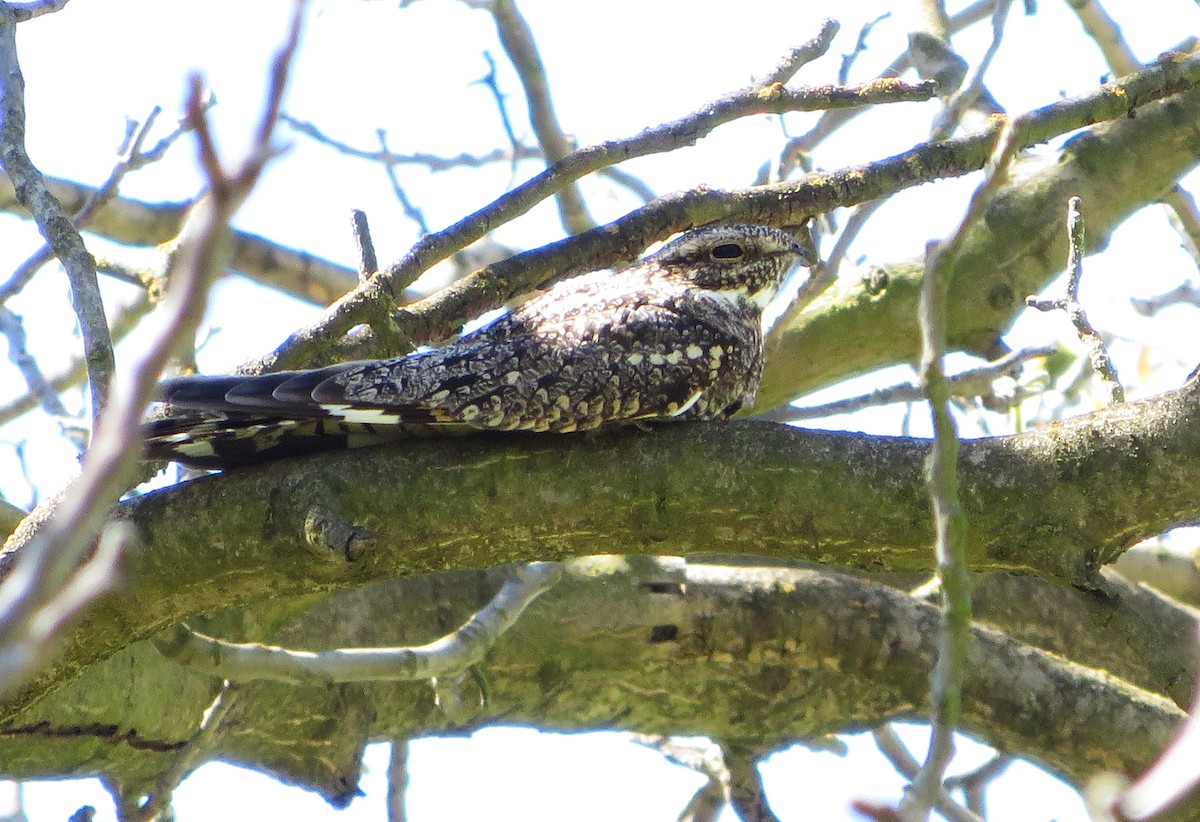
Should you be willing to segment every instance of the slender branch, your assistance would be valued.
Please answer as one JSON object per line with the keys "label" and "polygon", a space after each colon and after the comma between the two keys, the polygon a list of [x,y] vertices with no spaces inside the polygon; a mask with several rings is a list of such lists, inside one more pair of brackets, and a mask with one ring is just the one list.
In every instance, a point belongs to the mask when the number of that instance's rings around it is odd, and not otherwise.
{"label": "slender branch", "polygon": [[180,625],[154,643],[160,652],[177,663],[236,682],[267,680],[297,684],[422,680],[453,675],[479,662],[536,598],[553,586],[563,574],[562,564],[533,562],[518,570],[489,603],[454,632],[422,647],[350,648],[313,652],[252,643],[231,643],[200,634]]}
{"label": "slender branch", "polygon": [[[111,322],[111,334],[114,342],[118,342],[127,336],[150,311],[154,306],[148,294],[143,291],[134,302],[120,309]],[[49,391],[56,396],[71,388],[82,384],[87,377],[86,362],[81,358],[73,360],[59,375],[47,379]],[[5,424],[30,411],[42,404],[43,395],[33,391],[0,406],[0,425]],[[1,316],[8,309],[0,309]]]}
{"label": "slender branch", "polygon": [[[82,203],[75,211],[71,220],[78,230],[86,227],[116,195],[120,183],[127,174],[162,158],[170,146],[188,130],[183,120],[174,131],[161,139],[152,149],[143,152],[143,146],[148,133],[160,111],[157,105],[140,125],[133,122],[120,158],[103,184],[99,188],[85,190]],[[43,245],[18,267],[8,281],[0,286],[0,304],[24,288],[40,268],[54,257],[49,245]],[[107,273],[101,265],[96,261],[97,273]]]}
{"label": "slender branch", "polygon": [[[873,391],[869,393],[815,406],[781,406],[754,417],[782,422],[791,422],[853,412],[886,404],[917,402],[924,397],[921,387],[913,383],[902,383]],[[952,397],[973,397],[982,395],[988,391],[992,382],[1001,377],[1011,375],[1029,360],[1050,356],[1058,350],[1056,346],[1043,346],[1015,351],[985,365],[948,377],[947,382]]]}
{"label": "slender branch", "polygon": [[1065,297],[1053,300],[1040,300],[1033,297],[1027,298],[1026,304],[1041,311],[1061,310],[1067,313],[1082,343],[1086,346],[1093,368],[1107,387],[1111,404],[1125,401],[1124,391],[1102,338],[1089,321],[1085,311],[1077,296],[1082,274],[1082,259],[1084,252],[1084,222],[1080,212],[1080,198],[1073,196],[1068,200],[1068,216],[1067,220],[1069,240],[1068,261],[1068,282]]}
{"label": "slender branch", "polygon": [[[269,287],[312,303],[329,305],[356,285],[355,271],[311,254],[286,247],[251,233],[235,230],[233,234],[233,254],[230,265],[234,270]],[[100,209],[89,223],[88,231],[123,244],[138,246],[173,244],[194,205],[194,201],[149,203],[126,197],[116,197]],[[97,189],[59,178],[47,177],[46,181],[52,193],[70,210],[79,210]],[[5,175],[0,175],[0,211],[25,215],[17,200],[11,180]],[[0,294],[5,293],[6,286],[0,286]]]}
{"label": "slender branch", "polygon": [[7,339],[10,360],[17,366],[26,382],[30,398],[41,405],[50,416],[65,417],[70,416],[61,400],[26,347],[26,335],[21,318],[5,307],[0,306],[0,331]]}
{"label": "slender branch", "polygon": [[[494,0],[490,7],[497,29],[500,41],[515,69],[524,89],[531,123],[547,163],[552,166],[570,155],[574,147],[563,131],[555,112],[544,65],[540,57],[532,31],[513,0]],[[576,181],[572,181],[561,188],[555,195],[564,229],[570,234],[577,234],[594,227],[595,223],[589,214]]]}
{"label": "slender branch", "polygon": [[643,203],[647,203],[654,199],[656,194],[644,181],[632,174],[614,166],[600,170],[597,174],[607,178],[617,185],[627,190],[640,199]]}
{"label": "slender branch", "polygon": [[[1123,35],[1120,27],[1096,0],[1074,0],[1066,5],[1075,12],[1085,30],[1100,49],[1109,67],[1118,76],[1134,73],[1141,68],[1141,64]],[[1200,214],[1197,210],[1195,201],[1191,194],[1177,184],[1163,196],[1162,201],[1168,207],[1170,223],[1180,236],[1186,249],[1196,263],[1200,266]]]}
{"label": "slender branch", "polygon": [[352,220],[352,228],[359,254],[359,276],[360,282],[366,282],[378,269],[377,258],[369,227],[367,216],[364,212],[358,209],[354,209],[351,214]]}
{"label": "slender branch", "polygon": [[[794,168],[794,158],[810,152],[821,142],[830,136],[842,126],[863,112],[859,110],[846,109],[826,111],[811,130],[802,136],[791,141],[784,154],[785,162],[780,164],[782,168]],[[994,10],[996,0],[977,0],[972,5],[952,16],[946,29],[948,35],[955,34],[976,23],[988,18]],[[910,54],[907,50],[897,57],[879,75],[879,79],[898,77],[913,66]]]}
{"label": "slender branch", "polygon": [[1100,4],[1094,0],[1072,0],[1066,4],[1077,16],[1084,29],[1101,51],[1108,65],[1118,76],[1133,73],[1139,69],[1140,64],[1121,32],[1120,27]]}
{"label": "slender branch", "polygon": [[708,739],[694,740],[676,737],[630,733],[631,741],[660,752],[669,762],[697,772],[706,778],[706,783],[699,788],[676,819],[680,822],[715,822],[731,797],[730,786],[731,777],[721,746]]}
{"label": "slender branch", "polygon": [[408,822],[409,818],[406,799],[409,782],[409,764],[410,746],[408,738],[394,738],[391,742],[391,748],[388,766],[387,793],[387,822]]}
{"label": "slender branch", "polygon": [[171,764],[156,778],[154,788],[146,799],[137,795],[132,806],[122,808],[121,818],[130,822],[152,822],[164,818],[163,814],[170,809],[173,791],[193,769],[204,762],[219,743],[224,722],[234,707],[238,704],[241,693],[236,685],[225,682],[201,717],[196,733],[181,748],[174,756]]}
{"label": "slender branch", "polygon": [[985,180],[976,190],[955,233],[945,243],[929,245],[920,301],[920,327],[922,343],[919,377],[930,404],[934,438],[926,463],[926,480],[935,522],[937,571],[941,587],[943,619],[939,628],[937,663],[931,675],[932,731],[928,757],[900,806],[900,813],[910,820],[925,819],[936,800],[942,776],[953,754],[953,736],[961,711],[961,697],[966,668],[971,619],[970,583],[966,561],[967,520],[959,499],[958,459],[959,441],[949,403],[950,391],[943,369],[946,345],[946,305],[952,268],[968,234],[1004,182],[1012,155],[1017,151],[1020,130],[1017,121],[1009,121],[1001,132],[989,161]]}
{"label": "slender branch", "polygon": [[[394,165],[386,164],[385,170],[395,197],[400,204],[406,216],[415,222],[423,236],[429,233],[429,227],[423,213],[409,198],[401,185]],[[386,132],[382,129],[378,129],[377,135],[382,151],[389,152]],[[396,287],[402,287],[407,288],[413,281],[396,283]]]}
{"label": "slender branch", "polygon": [[[814,110],[837,106],[923,100],[931,98],[934,89],[928,85],[910,86],[891,81],[849,88],[829,86],[792,90],[776,86],[761,87],[755,84],[714,101],[687,116],[627,138],[579,149],[538,175],[445,230],[424,237],[404,257],[384,270],[367,286],[355,290],[333,305],[317,323],[292,334],[274,353],[245,370],[276,370],[312,360],[321,350],[368,317],[393,304],[398,295],[398,284],[408,283],[435,264],[481,238],[485,233],[529,211],[537,204],[587,174],[628,159],[669,151],[694,143],[719,126],[748,115]],[[644,241],[636,250],[640,251],[649,243]],[[424,334],[409,335],[428,340]]]}
{"label": "slender branch", "polygon": [[1163,309],[1176,305],[1185,304],[1200,306],[1200,287],[1190,282],[1184,282],[1171,290],[1155,297],[1143,299],[1131,298],[1131,305],[1138,312],[1146,316],[1153,316]]}
{"label": "slender branch", "polygon": [[20,23],[49,13],[53,13],[62,10],[68,4],[69,0],[34,0],[34,2],[27,2],[19,4],[9,4],[12,8],[16,22]]}
{"label": "slender branch", "polygon": [[113,351],[98,285],[94,261],[73,224],[47,186],[42,175],[29,158],[25,148],[25,120],[24,81],[17,58],[16,35],[17,16],[12,5],[3,2],[0,6],[0,164],[12,180],[18,199],[33,217],[41,233],[66,270],[70,284],[72,304],[80,326],[91,387],[92,417],[97,419],[103,408],[114,369]]}
{"label": "slender branch", "polygon": [[[872,730],[872,736],[879,750],[902,777],[913,782],[919,774],[920,766],[896,733],[891,724],[887,724]],[[934,806],[939,813],[951,822],[982,822],[982,818],[975,813],[963,807],[950,796],[947,789],[939,786],[938,793]]]}
{"label": "slender branch", "polygon": [[826,19],[822,23],[818,32],[812,39],[790,50],[764,75],[757,79],[757,83],[762,89],[777,84],[787,84],[801,68],[819,58],[827,52],[840,28],[840,23],[831,19]]}
{"label": "slender branch", "polygon": [[280,120],[294,130],[342,154],[390,166],[411,165],[424,167],[433,172],[447,171],[460,168],[477,168],[497,163],[528,159],[539,159],[543,156],[537,148],[518,144],[507,150],[497,149],[482,155],[462,154],[450,157],[425,153],[397,154],[385,148],[370,150],[359,148],[329,135],[312,123],[283,112]]}
{"label": "slender branch", "polygon": [[[475,83],[482,85],[487,88],[492,97],[501,121],[502,126],[511,146],[511,158],[510,167],[511,171],[514,177],[522,145],[515,132],[506,104],[507,97],[500,88],[496,71],[496,63],[489,50],[484,50],[483,56],[488,66],[488,73]],[[539,147],[537,154],[544,157],[543,150]]]}
{"label": "slender branch", "polygon": [[867,51],[866,41],[875,26],[891,16],[891,12],[885,12],[877,17],[863,24],[859,31],[853,51],[848,54],[843,54],[838,73],[838,83],[848,85],[850,72],[855,62],[859,56]]}
{"label": "slender branch", "polygon": [[1169,221],[1180,237],[1183,245],[1196,264],[1200,267],[1200,211],[1192,194],[1176,183],[1161,199],[1169,210]]}
{"label": "slender branch", "polygon": [[[293,117],[285,113],[281,116],[281,120],[297,131],[345,155],[389,165],[413,165],[422,166],[434,172],[444,171],[459,168],[476,168],[503,162],[513,163],[528,159],[543,159],[543,154],[538,148],[514,142],[509,150],[497,149],[482,155],[461,154],[451,157],[423,153],[405,154],[395,154],[386,149],[374,150],[360,149],[326,134],[314,124]],[[597,172],[630,191],[646,203],[656,195],[643,182],[627,172],[615,167],[608,167]]]}
{"label": "slender branch", "polygon": [[[838,270],[850,247],[872,216],[887,201],[879,199],[863,203],[857,206],[847,218],[842,231],[838,236],[828,258],[821,268],[821,280],[810,283],[811,289],[809,300],[813,299],[836,280]],[[804,306],[799,304],[789,309],[793,311],[800,309]]]}
{"label": "slender branch", "polygon": [[769,753],[765,745],[759,745],[756,749],[746,745],[723,741],[722,747],[728,764],[730,804],[740,819],[758,822],[780,822],[779,818],[770,808],[762,778],[757,766]]}
{"label": "slender branch", "polygon": [[945,781],[946,791],[961,789],[965,795],[968,809],[982,817],[984,810],[984,801],[987,788],[1013,764],[1014,758],[1006,754],[996,754],[985,763],[967,773],[948,777]]}
{"label": "slender branch", "polygon": [[996,0],[992,16],[992,38],[986,51],[971,71],[970,78],[949,100],[938,118],[938,122],[934,129],[933,137],[947,137],[958,125],[968,109],[980,109],[982,114],[987,115],[998,113],[1002,111],[991,97],[984,84],[984,78],[1002,43],[1004,27],[1013,0]]}
{"label": "slender branch", "polygon": [[[50,503],[54,515],[33,536],[0,588],[0,684],[8,686],[29,673],[43,655],[48,641],[66,619],[76,614],[113,580],[116,548],[129,539],[130,527],[116,522],[111,550],[91,550],[110,509],[138,470],[138,424],[161,371],[179,342],[193,333],[203,314],[207,287],[221,270],[229,252],[229,218],[257,179],[270,154],[269,139],[286,80],[288,64],[297,47],[304,0],[298,0],[289,39],[276,61],[263,122],[259,125],[255,151],[232,176],[221,171],[205,117],[199,79],[193,78],[187,110],[196,134],[202,165],[210,175],[210,194],[195,232],[184,240],[174,260],[177,266],[164,302],[165,320],[163,330],[127,379],[116,384],[111,403],[97,421],[96,436],[85,458],[82,473],[61,498]],[[0,26],[7,26],[8,8],[0,5]],[[30,521],[48,516],[44,507],[30,516]]]}

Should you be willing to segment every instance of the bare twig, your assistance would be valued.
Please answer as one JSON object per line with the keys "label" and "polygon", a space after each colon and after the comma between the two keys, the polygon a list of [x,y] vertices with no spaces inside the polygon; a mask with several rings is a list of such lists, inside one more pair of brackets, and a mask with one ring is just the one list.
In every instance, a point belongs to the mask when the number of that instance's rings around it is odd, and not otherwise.
{"label": "bare twig", "polygon": [[453,633],[424,646],[412,647],[338,649],[318,652],[300,651],[254,643],[231,643],[208,637],[180,626],[154,643],[161,653],[180,664],[237,682],[268,680],[301,684],[367,681],[400,681],[429,679],[458,673],[479,662],[487,652],[516,622],[525,608],[557,582],[564,571],[560,563],[538,562],[523,567],[507,582],[490,602]]}
{"label": "bare twig", "polygon": [[[494,0],[490,7],[502,46],[513,65],[524,89],[531,124],[548,165],[556,164],[571,154],[575,147],[563,131],[555,112],[544,65],[540,57],[532,31],[513,0]],[[577,234],[594,227],[595,223],[588,212],[576,181],[571,181],[562,187],[555,195],[563,227],[568,234]]]}
{"label": "bare twig", "polygon": [[658,751],[670,762],[692,770],[706,777],[706,782],[692,797],[677,818],[680,822],[715,822],[730,799],[730,775],[721,746],[708,739],[693,740],[668,736],[660,736],[630,733],[630,741]]}
{"label": "bare twig", "polygon": [[[1092,38],[1104,56],[1106,62],[1115,75],[1122,76],[1138,71],[1142,66],[1116,23],[1097,0],[1075,0],[1066,5],[1075,12],[1085,30]],[[1177,184],[1163,196],[1162,201],[1167,207],[1171,224],[1180,236],[1188,252],[1196,263],[1200,266],[1200,218],[1195,201],[1191,194]]]}
{"label": "bare twig", "polygon": [[[514,175],[523,145],[517,137],[507,110],[507,97],[500,88],[496,68],[496,63],[490,52],[485,49],[483,56],[488,66],[488,72],[484,77],[474,82],[487,88],[494,100],[503,128],[511,147],[511,170]],[[544,158],[544,151],[539,147],[535,155]]]}
{"label": "bare twig", "polygon": [[1026,298],[1028,305],[1041,311],[1061,310],[1067,313],[1081,341],[1086,346],[1092,366],[1108,389],[1110,403],[1124,402],[1124,391],[1103,340],[1090,323],[1083,307],[1077,298],[1082,272],[1082,259],[1084,252],[1084,223],[1080,211],[1080,197],[1071,197],[1068,202],[1068,230],[1069,240],[1068,263],[1068,283],[1065,297],[1053,300],[1040,300],[1033,297]]}
{"label": "bare twig", "polygon": [[[919,765],[890,724],[873,729],[872,735],[879,750],[902,777],[911,781],[915,779],[920,769]],[[982,822],[982,818],[975,813],[963,807],[949,796],[947,789],[940,787],[934,808],[950,822]]]}
{"label": "bare twig", "polygon": [[16,267],[9,279],[0,285],[0,303],[4,303],[12,296],[20,292],[33,278],[39,270],[53,258],[48,245],[43,245],[36,251]]}
{"label": "bare twig", "polygon": [[103,408],[114,366],[112,347],[97,281],[94,263],[79,234],[27,154],[24,143],[25,133],[24,79],[19,66],[16,47],[17,16],[12,5],[3,2],[0,6],[0,163],[13,181],[18,199],[33,217],[41,233],[66,270],[70,283],[72,304],[80,326],[91,385],[92,416],[94,420]]}
{"label": "bare twig", "polygon": [[[360,149],[324,133],[315,124],[297,119],[285,113],[280,118],[295,130],[345,155],[388,165],[416,165],[437,172],[460,168],[476,168],[501,162],[514,163],[527,159],[543,159],[543,155],[539,148],[517,143],[508,150],[498,149],[481,155],[461,154],[450,157],[424,153],[396,154],[384,149],[378,150]],[[607,167],[596,172],[630,191],[645,202],[654,198],[655,193],[648,188],[645,183],[627,172],[615,167]]]}
{"label": "bare twig", "polygon": [[730,785],[730,803],[741,819],[763,822],[780,822],[779,818],[770,808],[762,778],[757,766],[759,762],[767,756],[769,752],[726,740],[722,743],[725,759],[728,764]]}
{"label": "bare twig", "polygon": [[1169,210],[1169,221],[1180,237],[1183,245],[1196,264],[1200,267],[1200,211],[1192,194],[1177,184],[1163,196],[1162,200]]}
{"label": "bare twig", "polygon": [[885,203],[883,198],[862,203],[853,209],[826,260],[821,261],[809,270],[810,276],[784,313],[792,314],[800,311],[813,302],[836,281],[840,265],[853,241],[876,211]]}
{"label": "bare twig", "polygon": [[[847,110],[828,111],[822,115],[815,126],[807,133],[791,141],[784,157],[795,157],[809,152],[843,125],[860,114],[861,110]],[[995,0],[978,0],[974,4],[950,17],[946,31],[946,35],[952,35],[990,16],[995,6]],[[879,74],[880,78],[898,77],[913,66],[909,54],[906,50]],[[792,164],[788,162],[784,167],[791,168]]]}
{"label": "bare twig", "polygon": [[26,347],[26,337],[21,318],[5,307],[0,306],[0,333],[7,337],[10,360],[17,366],[26,382],[31,398],[35,399],[49,415],[60,417],[69,416],[58,395],[43,374],[35,359],[30,355]]}
{"label": "bare twig", "polygon": [[[169,147],[187,131],[184,121],[172,132],[147,151],[142,150],[146,138],[161,109],[156,106],[141,124],[131,122],[123,145],[119,152],[121,156],[105,181],[97,188],[88,190],[81,205],[73,214],[72,221],[76,229],[82,229],[115,197],[121,181],[128,174],[162,158]],[[52,259],[53,255],[48,245],[44,245],[18,267],[8,281],[0,286],[0,304],[24,288],[40,268]]]}
{"label": "bare twig", "polygon": [[155,779],[155,787],[144,801],[142,796],[132,797],[136,804],[121,808],[121,818],[130,822],[152,822],[164,818],[163,814],[169,810],[174,790],[193,769],[211,755],[221,738],[221,732],[224,721],[235,706],[241,693],[235,685],[226,681],[202,716],[196,732],[173,757],[173,762]]}
{"label": "bare twig", "polygon": [[405,738],[396,738],[391,741],[391,749],[388,766],[387,793],[387,822],[407,822],[409,816],[405,802],[409,780],[409,759],[410,749],[409,740]]}
{"label": "bare twig", "polygon": [[930,749],[925,762],[901,804],[899,812],[909,820],[925,820],[936,799],[943,774],[953,754],[953,736],[961,710],[961,698],[971,621],[970,581],[965,559],[967,521],[959,500],[957,468],[959,441],[949,402],[951,392],[943,369],[946,341],[946,301],[953,266],[966,237],[1005,180],[1009,164],[1020,143],[1020,120],[1006,122],[989,160],[984,182],[977,188],[955,233],[943,243],[931,243],[927,250],[926,272],[922,283],[919,315],[922,346],[919,375],[931,408],[934,440],[926,462],[926,476],[935,526],[937,571],[941,587],[943,617],[939,629],[937,662],[931,676],[932,726]]}
{"label": "bare twig", "polygon": [[1011,766],[1014,760],[1012,756],[998,753],[982,765],[964,774],[949,777],[945,781],[945,787],[947,791],[959,789],[963,791],[968,809],[980,816],[984,816],[986,789]]}
{"label": "bare twig", "polygon": [[802,67],[824,55],[828,50],[841,25],[834,20],[826,19],[822,23],[819,31],[811,40],[792,49],[782,57],[772,69],[756,80],[761,87],[788,83]]}
{"label": "bare twig", "polygon": [[68,4],[69,0],[36,0],[32,2],[26,2],[12,7],[15,20],[19,23],[50,13],[60,11]]}
{"label": "bare twig", "polygon": [[1084,29],[1100,49],[1109,67],[1119,76],[1137,71],[1140,65],[1131,48],[1125,40],[1118,25],[1101,5],[1094,0],[1073,0],[1066,4],[1077,16]]}
{"label": "bare twig", "polygon": [[624,188],[639,198],[643,203],[647,203],[654,199],[656,194],[643,180],[615,166],[602,169],[596,173],[607,178],[615,184]]}
{"label": "bare twig", "polygon": [[367,216],[364,212],[358,209],[354,209],[351,214],[352,220],[352,227],[359,255],[359,276],[360,282],[366,282],[378,269],[377,258],[370,232]]}
{"label": "bare twig", "polygon": [[[923,398],[924,394],[920,386],[913,383],[900,383],[865,394],[815,406],[800,407],[782,406],[770,410],[755,418],[786,422],[849,413],[886,404],[915,402]],[[987,393],[993,381],[1001,377],[1011,375],[1029,360],[1049,356],[1057,351],[1057,346],[1043,346],[1015,351],[985,365],[965,371],[947,378],[950,394],[956,397],[975,397]]]}
{"label": "bare twig", "polygon": [[838,74],[838,82],[843,85],[849,83],[849,75],[854,63],[861,54],[867,51],[866,41],[874,27],[891,16],[891,12],[885,12],[874,19],[863,24],[859,31],[854,49],[851,53],[843,55]]}
{"label": "bare twig", "polygon": [[344,155],[392,166],[411,165],[423,167],[434,173],[461,168],[476,168],[503,162],[527,159],[539,159],[543,156],[537,148],[518,144],[510,150],[499,149],[481,155],[463,154],[449,157],[424,153],[396,154],[386,149],[372,150],[358,148],[325,133],[314,124],[283,113],[280,120],[296,131]]}
{"label": "bare twig", "polygon": [[[138,470],[138,424],[158,377],[179,342],[194,331],[203,314],[206,289],[226,262],[229,249],[229,218],[253,185],[271,154],[269,141],[291,59],[297,47],[304,0],[297,0],[290,37],[274,64],[266,112],[257,132],[254,152],[232,176],[221,169],[204,114],[200,82],[193,78],[187,110],[196,134],[202,165],[210,177],[210,194],[192,232],[174,257],[176,268],[164,302],[164,328],[128,378],[116,383],[111,402],[98,420],[95,439],[85,458],[82,473],[59,500],[50,503],[53,513],[41,508],[28,518],[37,530],[25,545],[0,589],[0,684],[10,685],[35,667],[52,635],[112,582],[119,547],[130,539],[130,526],[114,523],[95,541],[110,507],[127,488]],[[6,7],[0,5],[0,25],[5,25]]]}
{"label": "bare twig", "polygon": [[[248,232],[235,230],[233,234],[233,252],[230,267],[247,277],[302,300],[326,306],[355,287],[356,271],[305,252],[280,245]],[[182,226],[194,205],[194,201],[150,203],[126,197],[115,197],[95,214],[88,227],[89,231],[120,243],[136,246],[149,246],[175,243]],[[59,178],[45,177],[51,191],[68,210],[79,210],[97,189]],[[12,181],[0,173],[0,211],[27,216],[16,199]]]}
{"label": "bare twig", "polygon": [[1145,316],[1153,316],[1163,309],[1174,305],[1187,304],[1200,306],[1200,287],[1188,281],[1167,292],[1152,298],[1131,298],[1130,302],[1134,309]]}
{"label": "bare twig", "polygon": [[[114,341],[119,341],[129,334],[143,317],[149,312],[153,305],[148,295],[143,293],[132,303],[120,310],[111,322],[111,334]],[[87,376],[86,364],[82,358],[74,360],[67,368],[58,375],[48,379],[48,388],[56,396],[70,388],[81,385]],[[38,407],[41,402],[41,395],[31,392],[0,407],[0,426]]]}
{"label": "bare twig", "polygon": [[984,86],[984,78],[1002,42],[1004,26],[1013,0],[996,0],[992,16],[992,38],[988,48],[971,72],[969,80],[963,83],[961,88],[951,96],[939,117],[933,132],[934,138],[945,138],[959,125],[964,113],[969,109],[979,109],[984,116],[1000,112],[1001,110]]}
{"label": "bare twig", "polygon": [[[384,167],[392,189],[406,216],[417,224],[422,236],[429,234],[429,227],[422,211],[416,207],[408,197],[400,183],[394,164],[388,164]],[[382,129],[377,129],[377,136],[383,152],[389,152],[386,132]],[[412,283],[405,283],[405,288]]]}

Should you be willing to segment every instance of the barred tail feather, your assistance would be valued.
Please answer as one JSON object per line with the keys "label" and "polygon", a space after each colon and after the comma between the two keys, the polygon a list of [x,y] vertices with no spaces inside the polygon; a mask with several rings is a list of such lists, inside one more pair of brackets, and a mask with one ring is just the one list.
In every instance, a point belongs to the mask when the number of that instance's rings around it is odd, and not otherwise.
{"label": "barred tail feather", "polygon": [[147,459],[177,461],[196,468],[218,469],[242,466],[283,458],[380,444],[419,435],[417,431],[399,427],[346,422],[330,418],[282,419],[248,415],[241,418],[212,415],[207,417],[193,416],[151,420],[144,426]]}

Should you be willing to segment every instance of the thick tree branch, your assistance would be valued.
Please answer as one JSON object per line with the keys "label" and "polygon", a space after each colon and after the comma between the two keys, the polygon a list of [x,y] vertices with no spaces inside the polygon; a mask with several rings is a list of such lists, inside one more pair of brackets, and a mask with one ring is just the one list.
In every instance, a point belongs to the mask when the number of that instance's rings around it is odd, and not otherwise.
{"label": "thick tree branch", "polygon": [[[927,441],[796,430],[769,423],[685,424],[595,436],[520,436],[420,442],[292,461],[197,480],[123,503],[116,515],[136,526],[148,547],[122,598],[106,603],[105,612],[119,628],[104,632],[99,619],[71,636],[60,661],[8,704],[19,705],[77,668],[187,615],[266,596],[283,597],[394,576],[610,552],[723,552],[805,560],[866,570],[928,573],[929,516],[920,472]],[[964,442],[959,467],[963,505],[972,523],[966,557],[973,569],[1031,572],[1093,588],[1105,588],[1094,572],[1133,543],[1200,514],[1194,488],[1200,486],[1200,383],[1193,381],[1180,391],[1098,412],[1020,435]],[[309,527],[316,513],[344,521],[353,538],[333,546]],[[29,522],[9,539],[0,566],[6,570],[38,530]]]}
{"label": "thick tree branch", "polygon": [[[312,688],[253,682],[239,687],[239,715],[248,731],[221,734],[204,755],[254,763],[286,781],[307,785],[338,803],[354,794],[361,748],[369,739],[418,736],[498,722],[571,730],[623,728],[646,734],[697,734],[762,751],[776,749],[801,738],[918,716],[926,704],[928,671],[936,655],[937,609],[883,586],[815,570],[750,568],[637,558],[598,557],[582,563],[535,603],[482,664],[489,684],[487,700],[466,699],[453,716],[438,709],[428,684],[379,683]],[[1172,704],[1111,677],[1026,646],[989,629],[972,630],[962,715],[971,734],[1052,769],[1077,784],[1102,768],[1134,774],[1154,757],[1183,713]],[[131,791],[152,782],[156,761],[164,771],[176,764],[181,744],[195,745],[195,723],[220,683],[170,664],[143,642],[84,672],[81,680],[0,726],[0,754],[16,773],[55,771],[54,763],[102,762],[104,771]],[[384,583],[342,593],[274,632],[274,640],[298,648],[418,644],[486,602],[508,573],[503,568]],[[129,706],[128,672],[136,671],[141,694],[157,695]]]}

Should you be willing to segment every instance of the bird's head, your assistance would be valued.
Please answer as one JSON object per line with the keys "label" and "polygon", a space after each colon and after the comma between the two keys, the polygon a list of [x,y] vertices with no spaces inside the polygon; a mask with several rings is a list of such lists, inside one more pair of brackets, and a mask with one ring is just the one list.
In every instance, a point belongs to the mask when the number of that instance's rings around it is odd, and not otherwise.
{"label": "bird's head", "polygon": [[815,261],[811,251],[785,231],[762,225],[743,224],[739,225],[714,225],[692,230],[671,241],[647,258],[647,262],[655,262],[717,297],[734,300],[747,299],[762,308],[773,298],[790,269],[797,264],[811,266]]}

